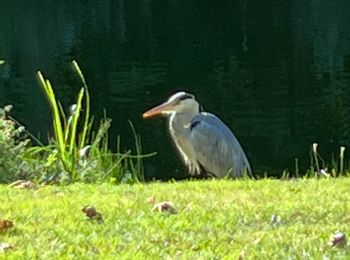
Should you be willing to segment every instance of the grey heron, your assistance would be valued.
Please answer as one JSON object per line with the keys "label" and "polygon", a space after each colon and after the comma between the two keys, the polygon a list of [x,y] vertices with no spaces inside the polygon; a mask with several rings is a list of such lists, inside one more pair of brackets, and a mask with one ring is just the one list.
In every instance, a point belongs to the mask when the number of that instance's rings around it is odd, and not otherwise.
{"label": "grey heron", "polygon": [[158,115],[165,115],[169,116],[168,126],[170,131],[171,136],[191,175],[197,175],[205,173],[211,176],[222,178],[226,176],[235,177],[240,177],[245,175],[245,173],[251,175],[251,168],[245,153],[237,139],[230,129],[217,117],[213,114],[201,111],[201,106],[195,99],[194,95],[181,91],[169,97],[167,101],[147,111],[143,114],[143,118],[149,118]]}

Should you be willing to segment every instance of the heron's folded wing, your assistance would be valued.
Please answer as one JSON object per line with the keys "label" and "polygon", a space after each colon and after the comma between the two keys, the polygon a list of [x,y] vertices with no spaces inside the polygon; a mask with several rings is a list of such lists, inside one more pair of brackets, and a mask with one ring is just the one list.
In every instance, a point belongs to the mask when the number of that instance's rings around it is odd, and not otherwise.
{"label": "heron's folded wing", "polygon": [[230,175],[234,176],[238,176],[242,175],[245,169],[250,170],[248,161],[242,148],[237,139],[228,127],[218,118],[216,116],[209,113],[202,113],[194,118],[192,121],[190,138],[195,152],[196,160],[209,172],[219,177],[223,177],[232,171]]}

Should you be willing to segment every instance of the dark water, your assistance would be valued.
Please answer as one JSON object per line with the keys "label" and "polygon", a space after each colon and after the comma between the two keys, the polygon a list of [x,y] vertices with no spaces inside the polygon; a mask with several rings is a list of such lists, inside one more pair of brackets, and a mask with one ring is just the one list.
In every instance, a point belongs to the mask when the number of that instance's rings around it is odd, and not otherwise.
{"label": "dark water", "polygon": [[0,6],[0,59],[6,60],[6,64],[0,66],[0,105],[11,103],[15,106],[13,114],[34,133],[39,133],[44,140],[50,128],[48,106],[35,79],[35,71],[40,68],[53,82],[56,92],[65,107],[73,103],[80,84],[70,69],[69,62],[73,58],[78,60],[90,85],[94,114],[101,116],[105,107],[113,122],[112,136],[121,135],[124,149],[133,148],[133,136],[128,124],[129,119],[133,122],[143,141],[144,152],[158,151],[158,156],[144,161],[148,177],[166,178],[184,176],[184,170],[167,134],[165,120],[142,121],[141,113],[179,89],[194,93],[205,109],[216,114],[232,128],[244,147],[256,172],[261,173],[280,174],[284,168],[294,172],[294,158],[298,158],[302,171],[308,167],[310,144],[318,142],[324,159],[330,162],[333,154],[337,154],[340,145],[348,146],[350,131],[350,1],[306,0],[267,1],[239,0],[214,1],[124,0],[80,1],[76,0],[46,1],[24,1],[1,1]]}

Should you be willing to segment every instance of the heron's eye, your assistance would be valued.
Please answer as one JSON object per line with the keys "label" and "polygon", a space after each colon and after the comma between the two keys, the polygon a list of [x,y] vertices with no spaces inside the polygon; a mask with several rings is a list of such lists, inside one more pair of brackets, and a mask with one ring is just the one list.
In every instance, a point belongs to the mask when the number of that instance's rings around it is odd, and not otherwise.
{"label": "heron's eye", "polygon": [[182,100],[180,101],[188,99],[193,99],[194,97],[193,96],[189,94],[186,94],[184,95],[180,97],[179,96],[179,100]]}

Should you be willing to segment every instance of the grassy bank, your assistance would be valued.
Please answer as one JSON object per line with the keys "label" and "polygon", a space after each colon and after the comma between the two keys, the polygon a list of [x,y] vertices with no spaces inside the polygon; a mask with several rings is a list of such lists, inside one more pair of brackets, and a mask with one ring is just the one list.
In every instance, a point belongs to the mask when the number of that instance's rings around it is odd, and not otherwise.
{"label": "grassy bank", "polygon": [[[285,259],[289,256],[295,259],[313,257],[318,260],[325,256],[332,258],[336,256],[343,258],[350,255],[350,241],[344,247],[333,247],[328,244],[329,237],[338,230],[350,237],[350,178],[318,180],[314,179],[289,181],[269,180],[254,181],[250,180],[236,181],[223,180],[195,181],[172,183],[160,183],[129,185],[91,185],[77,184],[66,186],[47,186],[34,190],[21,190],[2,185],[0,189],[0,219],[7,219],[13,221],[14,227],[0,233],[0,243],[9,243],[14,247],[0,254],[0,258],[15,259],[58,259],[94,259],[160,259],[236,259],[241,256],[245,259],[272,258]],[[165,214],[152,210],[152,201],[165,201],[173,201],[178,214]],[[81,210],[85,205],[94,205],[103,217],[103,222],[88,220]]]}

